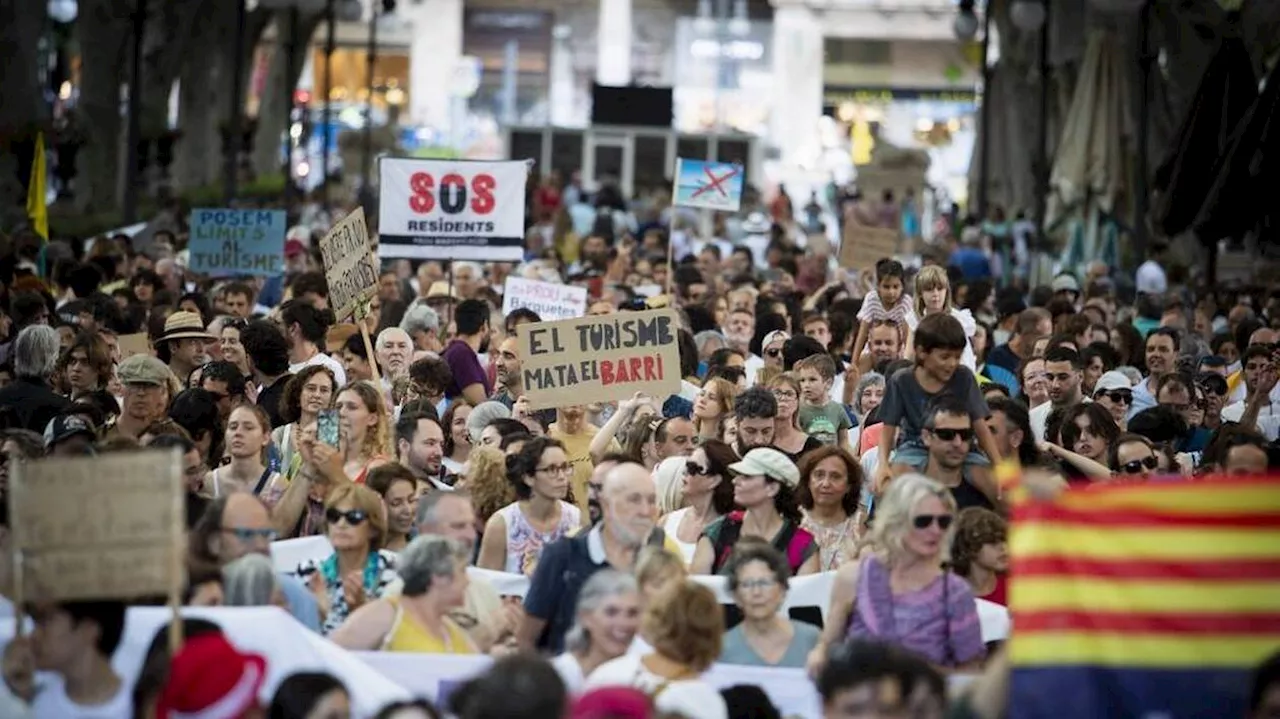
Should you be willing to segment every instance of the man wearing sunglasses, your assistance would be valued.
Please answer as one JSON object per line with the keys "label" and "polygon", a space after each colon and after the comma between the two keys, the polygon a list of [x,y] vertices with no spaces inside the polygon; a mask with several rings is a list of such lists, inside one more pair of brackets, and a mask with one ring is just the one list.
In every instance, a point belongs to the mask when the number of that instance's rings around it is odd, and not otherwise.
{"label": "man wearing sunglasses", "polygon": [[1105,373],[1100,377],[1095,385],[1093,396],[1094,401],[1107,410],[1115,421],[1121,430],[1126,430],[1128,414],[1133,402],[1133,390],[1130,381],[1123,373],[1116,371],[1110,371]]}
{"label": "man wearing sunglasses", "polygon": [[1142,435],[1134,434],[1122,434],[1116,441],[1111,450],[1111,465],[1114,469],[1117,479],[1128,480],[1146,480],[1156,474],[1159,464],[1155,447],[1151,441]]}
{"label": "man wearing sunglasses", "polygon": [[967,456],[972,449],[974,436],[973,421],[964,402],[958,398],[948,395],[941,395],[932,401],[927,411],[921,437],[928,453],[924,466],[919,468],[921,473],[949,488],[960,510],[970,507],[979,507],[994,510],[998,499],[986,495],[972,484],[965,475],[964,467]]}

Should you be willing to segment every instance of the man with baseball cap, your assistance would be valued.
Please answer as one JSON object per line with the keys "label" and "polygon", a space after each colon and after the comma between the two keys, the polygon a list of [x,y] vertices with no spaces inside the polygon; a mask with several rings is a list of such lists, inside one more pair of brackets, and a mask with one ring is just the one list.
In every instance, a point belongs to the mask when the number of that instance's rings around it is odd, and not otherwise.
{"label": "man with baseball cap", "polygon": [[170,315],[166,320],[162,334],[154,339],[157,356],[167,365],[180,384],[184,384],[193,370],[208,361],[208,357],[205,352],[205,343],[217,339],[206,331],[200,315],[194,312],[178,311]]}
{"label": "man with baseball cap", "polygon": [[79,415],[60,415],[51,420],[44,431],[44,443],[47,456],[62,457],[81,457],[95,455],[94,446],[97,435],[92,425]]}
{"label": "man with baseball cap", "polygon": [[161,360],[149,355],[133,355],[119,364],[116,375],[124,389],[121,414],[110,434],[119,434],[137,439],[150,424],[164,417],[170,398],[170,384],[174,376]]}

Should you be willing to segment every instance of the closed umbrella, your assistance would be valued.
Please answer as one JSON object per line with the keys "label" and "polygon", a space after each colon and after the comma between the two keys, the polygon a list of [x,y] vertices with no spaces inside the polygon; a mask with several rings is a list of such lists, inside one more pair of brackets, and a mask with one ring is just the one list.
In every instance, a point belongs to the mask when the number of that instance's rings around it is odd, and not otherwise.
{"label": "closed umbrella", "polygon": [[1260,246],[1280,239],[1280,213],[1274,196],[1276,184],[1280,179],[1280,62],[1270,71],[1263,90],[1240,123],[1222,160],[1192,229],[1207,243],[1226,238],[1240,239],[1251,233],[1256,233]]}
{"label": "closed umbrella", "polygon": [[1154,224],[1167,237],[1178,236],[1189,229],[1203,206],[1203,200],[1214,183],[1216,167],[1228,150],[1233,134],[1248,111],[1258,98],[1258,80],[1244,42],[1236,33],[1223,38],[1205,71],[1186,114],[1154,176],[1153,190],[1157,195],[1151,211]]}
{"label": "closed umbrella", "polygon": [[1049,233],[1068,236],[1061,269],[1070,270],[1080,264],[1098,260],[1115,267],[1118,263],[1118,211],[1126,192],[1126,160],[1134,123],[1130,111],[1131,90],[1121,43],[1107,30],[1093,30],[1089,34],[1077,82],[1051,172],[1046,222]]}

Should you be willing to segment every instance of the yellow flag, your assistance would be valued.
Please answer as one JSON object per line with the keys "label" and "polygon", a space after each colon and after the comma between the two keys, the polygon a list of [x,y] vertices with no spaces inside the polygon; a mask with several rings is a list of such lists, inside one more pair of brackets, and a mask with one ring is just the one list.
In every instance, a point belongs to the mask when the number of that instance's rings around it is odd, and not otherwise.
{"label": "yellow flag", "polygon": [[46,203],[46,194],[47,182],[45,149],[43,132],[37,134],[34,155],[28,188],[27,207],[27,213],[36,233],[47,242],[49,238],[48,221],[48,215]]}

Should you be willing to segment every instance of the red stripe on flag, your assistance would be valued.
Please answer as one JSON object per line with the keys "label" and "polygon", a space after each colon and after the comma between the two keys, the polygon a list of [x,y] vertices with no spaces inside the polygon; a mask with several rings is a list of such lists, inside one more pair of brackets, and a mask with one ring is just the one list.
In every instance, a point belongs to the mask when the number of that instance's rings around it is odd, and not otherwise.
{"label": "red stripe on flag", "polygon": [[1215,614],[1209,613],[1183,614],[1123,613],[1043,611],[1017,613],[1015,620],[1017,632],[1099,632],[1141,634],[1203,635],[1230,634],[1252,635],[1280,633],[1280,613],[1252,614]]}
{"label": "red stripe on flag", "polygon": [[1249,512],[1202,514],[1155,511],[1134,507],[1126,507],[1122,509],[1090,509],[1084,510],[1049,504],[1037,503],[1022,507],[1015,513],[1015,520],[1038,521],[1081,525],[1082,530],[1100,527],[1131,528],[1249,528],[1272,529],[1280,528],[1280,512]]}
{"label": "red stripe on flag", "polygon": [[1079,558],[1068,554],[1050,554],[1015,558],[1011,573],[1016,578],[1037,577],[1094,577],[1114,579],[1158,580],[1233,581],[1274,580],[1280,577],[1280,559],[1232,560],[1213,559],[1201,561],[1182,559],[1175,561],[1156,561],[1137,559],[1104,560]]}

